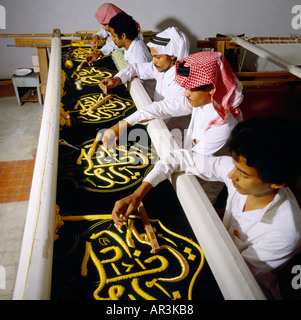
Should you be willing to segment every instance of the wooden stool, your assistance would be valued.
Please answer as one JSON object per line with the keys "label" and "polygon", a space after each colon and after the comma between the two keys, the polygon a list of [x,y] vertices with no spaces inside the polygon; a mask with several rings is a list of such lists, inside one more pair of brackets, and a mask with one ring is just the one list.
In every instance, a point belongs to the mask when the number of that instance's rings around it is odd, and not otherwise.
{"label": "wooden stool", "polygon": [[[27,75],[23,75],[19,76],[14,74],[12,77],[12,81],[14,86],[16,97],[19,105],[22,105],[24,101],[25,103],[26,101],[33,102],[38,101],[41,106],[42,104],[42,98],[40,90],[40,86],[41,86],[40,82],[39,73],[33,72],[31,72],[31,73]],[[21,87],[36,88],[37,93],[36,93],[32,96],[31,93],[32,89],[27,92],[20,98],[19,92],[18,88]]]}

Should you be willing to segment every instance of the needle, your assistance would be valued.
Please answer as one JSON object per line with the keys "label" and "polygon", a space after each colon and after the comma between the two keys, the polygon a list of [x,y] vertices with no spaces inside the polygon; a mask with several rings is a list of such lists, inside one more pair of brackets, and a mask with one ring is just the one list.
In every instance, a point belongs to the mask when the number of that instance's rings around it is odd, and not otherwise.
{"label": "needle", "polygon": [[75,149],[75,150],[79,150],[80,149],[70,144],[63,139],[60,139],[59,141],[60,145],[63,145],[68,146]]}

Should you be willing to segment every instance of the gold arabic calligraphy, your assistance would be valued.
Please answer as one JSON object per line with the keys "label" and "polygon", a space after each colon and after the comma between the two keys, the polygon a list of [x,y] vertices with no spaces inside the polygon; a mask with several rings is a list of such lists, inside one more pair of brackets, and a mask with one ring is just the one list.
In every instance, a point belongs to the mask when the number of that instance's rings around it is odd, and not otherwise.
{"label": "gold arabic calligraphy", "polygon": [[[118,144],[114,149],[107,150],[101,145],[90,159],[87,155],[94,140],[89,140],[80,146],[80,154],[76,161],[77,166],[72,165],[72,160],[70,157],[77,152],[72,151],[67,155],[61,157],[61,166],[68,174],[65,178],[73,181],[77,187],[83,188],[90,191],[99,192],[111,192],[123,190],[133,186],[142,181],[151,169],[158,159],[158,155],[152,145],[148,146],[144,146],[139,143],[129,142],[127,147]],[[79,171],[82,174],[74,174]],[[65,170],[64,163],[66,164]]]}
{"label": "gold arabic calligraphy", "polygon": [[[132,100],[118,97],[116,94],[112,94],[110,99],[98,107],[94,110],[90,110],[98,101],[106,97],[103,93],[97,93],[85,95],[81,97],[77,101],[74,107],[74,111],[75,111],[78,112],[78,118],[82,118],[83,122],[99,123],[108,121],[119,118],[124,116],[127,111],[135,107],[135,106]],[[71,114],[73,111],[70,111]]]}
{"label": "gold arabic calligraphy", "polygon": [[[136,227],[141,228],[142,223],[140,217],[131,215],[125,232],[116,230],[112,231],[111,215],[90,215],[86,216],[59,216],[62,221],[100,220],[104,223],[110,223],[109,227],[105,230],[91,234],[85,242],[85,250],[81,265],[81,276],[88,277],[90,260],[98,273],[99,281],[93,293],[94,300],[117,300],[121,298],[128,292],[128,298],[134,300],[138,297],[148,300],[157,300],[155,293],[163,295],[167,299],[173,300],[183,298],[192,299],[192,293],[195,282],[204,264],[204,255],[198,244],[191,240],[167,229],[160,220],[150,220],[157,225],[156,232],[160,242],[165,244],[160,246],[160,251],[156,254],[150,254],[151,250],[147,250],[147,246],[151,247],[150,240],[145,232],[139,233]],[[186,280],[189,285],[171,285]],[[93,232],[93,228],[89,228],[89,233]],[[130,288],[126,285],[130,283]]]}
{"label": "gold arabic calligraphy", "polygon": [[74,61],[78,61],[78,62],[86,60],[85,59],[87,54],[90,53],[95,53],[99,51],[98,49],[77,47],[77,48],[72,47],[72,48],[67,51],[66,51],[65,55],[69,57],[68,58],[73,60]]}
{"label": "gold arabic calligraphy", "polygon": [[71,77],[75,79],[75,81],[81,81],[83,86],[86,85],[94,86],[98,84],[102,79],[106,78],[110,78],[117,72],[114,72],[103,67],[102,68],[88,67],[84,67],[79,71],[74,71]]}

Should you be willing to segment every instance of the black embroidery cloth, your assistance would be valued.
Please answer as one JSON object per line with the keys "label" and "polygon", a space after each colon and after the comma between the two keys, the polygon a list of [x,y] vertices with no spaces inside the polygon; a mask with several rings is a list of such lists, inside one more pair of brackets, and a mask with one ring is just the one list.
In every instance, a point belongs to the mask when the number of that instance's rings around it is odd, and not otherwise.
{"label": "black embroidery cloth", "polygon": [[[117,231],[110,217],[115,202],[133,192],[138,186],[157,160],[158,156],[143,126],[135,126],[130,130],[144,130],[147,139],[138,139],[124,143],[118,143],[116,151],[106,155],[102,149],[98,149],[92,158],[92,163],[86,160],[83,150],[87,153],[99,129],[108,128],[124,117],[129,115],[136,110],[128,91],[124,85],[108,91],[116,99],[120,98],[127,102],[127,108],[121,112],[113,112],[117,118],[105,116],[106,120],[98,120],[103,111],[97,109],[97,123],[92,122],[90,116],[79,117],[80,112],[74,112],[79,100],[83,97],[97,99],[102,93],[94,76],[101,70],[103,75],[115,74],[117,70],[111,56],[96,61],[93,68],[84,65],[81,73],[74,73],[81,60],[77,56],[79,48],[67,48],[62,54],[62,66],[64,82],[62,101],[62,106],[65,111],[70,111],[72,127],[62,126],[59,137],[80,150],[63,145],[59,146],[59,162],[57,192],[58,218],[63,223],[57,231],[58,238],[54,244],[52,288],[52,300],[110,299],[131,300],[214,299],[223,299],[217,284],[207,264],[183,210],[169,181],[165,181],[151,191],[144,200],[144,204],[161,249],[158,253],[152,253],[138,212],[131,216],[122,233]],[[70,60],[74,63],[72,68],[65,67],[66,60]],[[82,80],[82,89],[78,91],[76,82]]]}

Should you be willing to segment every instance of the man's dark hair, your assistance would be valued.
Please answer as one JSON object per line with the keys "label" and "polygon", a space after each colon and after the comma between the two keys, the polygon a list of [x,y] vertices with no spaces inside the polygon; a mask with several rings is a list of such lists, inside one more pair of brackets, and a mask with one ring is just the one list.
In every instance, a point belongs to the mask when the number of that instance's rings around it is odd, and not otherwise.
{"label": "man's dark hair", "polygon": [[115,33],[117,34],[120,39],[123,33],[125,33],[128,40],[133,40],[138,36],[138,32],[137,25],[133,18],[124,12],[120,12],[110,20],[109,25],[109,27],[113,28]]}
{"label": "man's dark hair", "polygon": [[238,123],[232,132],[229,141],[229,148],[234,158],[237,159],[241,156],[245,158],[248,166],[256,168],[259,176],[264,183],[286,184],[286,186],[291,186],[301,171],[300,172],[301,129],[301,125],[298,123],[282,115],[274,115],[265,117],[255,117],[246,121]]}

